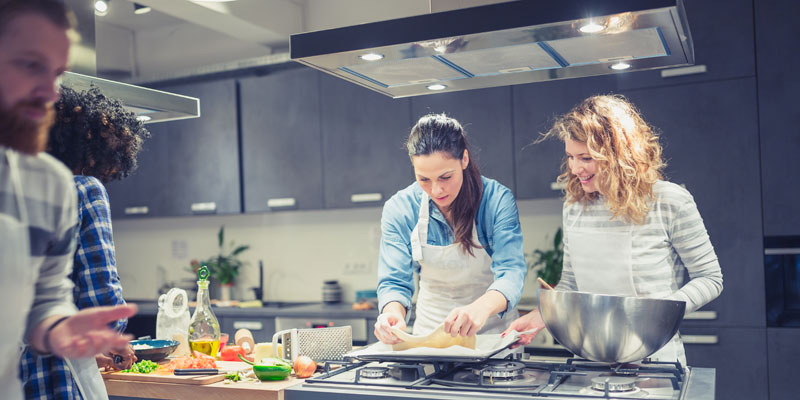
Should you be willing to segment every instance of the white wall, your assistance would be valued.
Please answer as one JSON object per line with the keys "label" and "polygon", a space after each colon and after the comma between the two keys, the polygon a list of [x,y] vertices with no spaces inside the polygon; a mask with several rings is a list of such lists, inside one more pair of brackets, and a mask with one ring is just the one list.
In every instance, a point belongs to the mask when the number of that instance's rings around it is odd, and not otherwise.
{"label": "white wall", "polygon": [[[228,216],[200,216],[181,218],[118,220],[113,223],[118,267],[124,290],[124,296],[129,299],[156,299],[157,288],[164,283],[157,266],[166,269],[166,281],[190,280],[193,276],[184,270],[192,258],[205,258],[217,253],[217,233],[220,226],[225,224],[226,240],[252,246],[241,257],[249,263],[240,276],[234,292],[235,298],[254,299],[249,287],[258,286],[258,260],[264,261],[264,299],[275,301],[321,301],[323,280],[338,279],[343,289],[345,303],[353,301],[357,290],[374,290],[377,284],[376,269],[377,264],[381,209],[377,207],[348,210],[298,211]],[[561,223],[561,202],[556,199],[518,202],[526,254],[537,248],[548,248],[553,233]],[[526,284],[525,298],[533,296],[538,285]],[[536,282],[530,273],[526,282]]]}

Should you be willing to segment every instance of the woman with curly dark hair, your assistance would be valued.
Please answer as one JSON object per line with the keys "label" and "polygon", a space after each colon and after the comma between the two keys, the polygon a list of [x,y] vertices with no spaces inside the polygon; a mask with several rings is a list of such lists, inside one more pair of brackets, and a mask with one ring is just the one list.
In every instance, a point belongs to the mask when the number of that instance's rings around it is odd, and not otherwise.
{"label": "woman with curly dark hair", "polygon": [[[51,130],[47,152],[64,163],[75,174],[74,181],[78,193],[79,241],[74,257],[74,264],[71,278],[74,283],[73,296],[78,309],[93,307],[125,304],[115,262],[108,195],[103,184],[127,177],[136,167],[136,157],[149,133],[133,113],[125,110],[119,101],[105,97],[96,86],[82,93],[62,86],[60,99],[55,105],[55,123]],[[97,367],[127,369],[136,359],[133,350],[129,345],[126,349],[117,349],[107,354],[97,355],[95,360],[89,359],[72,360],[42,355],[27,347],[21,359],[20,372],[27,398],[43,398],[76,399],[101,396],[106,392]],[[120,332],[124,330],[127,320],[119,320],[112,326]]]}

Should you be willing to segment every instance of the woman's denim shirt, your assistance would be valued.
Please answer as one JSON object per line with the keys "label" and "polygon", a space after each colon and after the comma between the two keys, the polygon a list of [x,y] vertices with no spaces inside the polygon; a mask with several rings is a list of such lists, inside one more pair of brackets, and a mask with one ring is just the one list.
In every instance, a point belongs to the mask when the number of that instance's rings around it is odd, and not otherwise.
{"label": "woman's denim shirt", "polygon": [[[497,181],[482,176],[483,192],[476,219],[479,242],[492,258],[491,269],[495,279],[488,290],[496,290],[503,294],[507,301],[507,311],[515,308],[520,298],[527,269],[523,248],[523,241],[516,202],[511,191]],[[414,289],[413,272],[421,270],[419,263],[412,260],[411,234],[417,222],[423,190],[416,182],[391,197],[384,205],[381,222],[382,235],[379,253],[378,283],[379,311],[388,303],[396,300],[409,310]],[[430,199],[430,219],[427,243],[431,245],[444,246],[454,243],[454,233],[438,209]],[[499,314],[501,318],[505,315],[505,311]]]}

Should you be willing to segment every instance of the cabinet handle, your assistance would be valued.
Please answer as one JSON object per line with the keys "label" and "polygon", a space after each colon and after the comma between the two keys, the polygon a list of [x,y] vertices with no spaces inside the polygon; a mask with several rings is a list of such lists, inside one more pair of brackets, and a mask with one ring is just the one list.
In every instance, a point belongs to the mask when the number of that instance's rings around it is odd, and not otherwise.
{"label": "cabinet handle", "polygon": [[764,254],[767,255],[789,255],[800,254],[800,248],[770,248],[764,250]]}
{"label": "cabinet handle", "polygon": [[706,65],[701,64],[692,66],[676,68],[661,70],[660,72],[662,78],[665,78],[698,74],[706,73],[707,69]]}
{"label": "cabinet handle", "polygon": [[263,324],[259,321],[233,321],[233,328],[238,330],[239,329],[248,329],[252,331],[259,331],[263,329]]}
{"label": "cabinet handle", "polygon": [[689,314],[684,317],[684,319],[699,320],[717,320],[717,311],[696,311]]}
{"label": "cabinet handle", "polygon": [[191,211],[194,213],[212,213],[216,212],[216,207],[217,207],[215,202],[202,202],[198,203],[191,203]]}
{"label": "cabinet handle", "polygon": [[682,341],[686,344],[716,344],[720,341],[717,335],[681,335]]}
{"label": "cabinet handle", "polygon": [[354,203],[377,202],[382,200],[382,193],[361,193],[359,194],[351,194],[351,202]]}
{"label": "cabinet handle", "polygon": [[134,207],[126,207],[124,210],[124,214],[127,215],[145,215],[149,213],[149,208],[146,206],[136,206]]}
{"label": "cabinet handle", "polygon": [[551,190],[557,191],[560,190],[564,190],[566,187],[566,183],[552,182],[551,182],[550,186]]}
{"label": "cabinet handle", "polygon": [[267,206],[270,208],[279,208],[296,207],[296,198],[273,198],[267,200]]}

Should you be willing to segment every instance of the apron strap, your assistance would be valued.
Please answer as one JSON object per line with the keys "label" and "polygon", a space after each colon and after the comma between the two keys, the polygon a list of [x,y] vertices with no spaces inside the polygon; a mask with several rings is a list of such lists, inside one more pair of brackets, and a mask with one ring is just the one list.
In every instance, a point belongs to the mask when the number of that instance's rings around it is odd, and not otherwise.
{"label": "apron strap", "polygon": [[420,210],[418,214],[418,222],[411,234],[412,257],[413,261],[418,261],[422,260],[422,245],[427,243],[429,220],[430,220],[429,207],[429,196],[423,191],[421,198]]}

